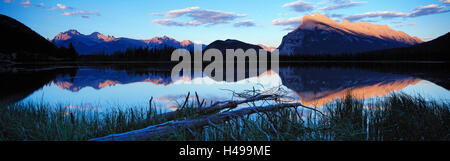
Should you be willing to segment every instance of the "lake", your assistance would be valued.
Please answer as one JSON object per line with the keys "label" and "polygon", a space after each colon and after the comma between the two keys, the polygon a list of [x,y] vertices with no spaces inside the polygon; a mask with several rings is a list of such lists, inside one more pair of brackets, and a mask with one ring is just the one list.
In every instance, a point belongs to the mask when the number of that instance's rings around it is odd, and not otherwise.
{"label": "lake", "polygon": [[64,107],[85,110],[95,110],[100,111],[110,108],[148,107],[149,101],[153,96],[152,102],[164,111],[172,111],[177,109],[177,105],[183,102],[189,91],[193,100],[195,91],[200,98],[208,102],[235,99],[231,91],[238,92],[255,89],[265,91],[280,88],[286,90],[286,95],[293,100],[298,101],[307,106],[316,107],[321,107],[350,93],[359,99],[370,101],[379,97],[386,96],[394,92],[401,92],[412,95],[420,95],[427,99],[449,102],[450,98],[448,65],[444,63],[392,63],[384,62],[374,63],[334,62],[285,62],[280,64],[279,73],[269,70],[258,76],[230,82],[216,81],[208,77],[188,77],[178,80],[172,80],[170,74],[172,65],[165,63],[124,63],[96,65],[88,64],[40,65],[19,65],[1,73],[2,79],[1,85],[0,100],[7,103],[35,103],[51,105],[55,107]]}

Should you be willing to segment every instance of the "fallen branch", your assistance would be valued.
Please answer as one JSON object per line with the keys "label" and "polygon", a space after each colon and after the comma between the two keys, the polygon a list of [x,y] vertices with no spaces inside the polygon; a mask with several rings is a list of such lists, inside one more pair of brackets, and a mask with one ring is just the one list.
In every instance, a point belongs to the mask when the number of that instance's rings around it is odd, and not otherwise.
{"label": "fallen branch", "polygon": [[[259,112],[265,112],[277,110],[289,107],[301,107],[316,111],[316,109],[304,106],[300,103],[280,103],[282,104],[277,104],[265,106],[250,107],[233,111],[224,112],[202,117],[196,119],[177,121],[171,121],[164,123],[150,126],[145,128],[123,133],[117,134],[113,134],[103,137],[90,139],[89,141],[128,141],[149,140],[153,138],[163,137],[173,133],[174,132],[180,130],[193,129],[202,127],[208,125],[212,123],[221,123],[232,119]],[[217,106],[217,109],[224,106]],[[260,96],[263,97],[263,95]]]}
{"label": "fallen branch", "polygon": [[[205,107],[199,108],[198,113],[202,115],[206,115],[216,113],[224,109],[232,109],[236,108],[239,104],[243,104],[245,103],[258,101],[268,99],[272,97],[277,97],[273,95],[256,95],[243,100],[235,101],[231,101],[217,102],[207,107]],[[160,117],[164,117],[165,119],[169,121],[171,120],[175,120],[177,115],[180,111],[176,110],[178,111],[169,112],[161,114],[160,113]],[[187,101],[186,99],[185,103]],[[184,104],[183,107],[185,106]]]}

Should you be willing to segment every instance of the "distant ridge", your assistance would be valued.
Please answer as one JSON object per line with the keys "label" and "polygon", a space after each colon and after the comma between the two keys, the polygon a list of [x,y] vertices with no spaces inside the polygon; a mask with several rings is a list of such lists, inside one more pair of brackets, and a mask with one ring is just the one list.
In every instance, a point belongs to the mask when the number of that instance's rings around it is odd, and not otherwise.
{"label": "distant ridge", "polygon": [[445,53],[450,53],[450,44],[449,46],[450,38],[450,32],[448,32],[448,33],[430,41],[420,44],[411,47],[412,50],[415,50],[421,52],[426,52]]}
{"label": "distant ridge", "polygon": [[5,60],[14,61],[42,60],[58,60],[71,58],[76,57],[76,53],[71,53],[74,55],[70,55],[67,51],[63,49],[59,49],[53,44],[49,41],[31,29],[20,22],[10,17],[0,14],[0,33],[1,31],[0,41],[3,43],[0,43],[0,60],[5,61]]}
{"label": "distant ridge", "polygon": [[396,59],[411,60],[421,60],[446,61],[450,61],[450,46],[448,45],[450,41],[450,31],[448,33],[437,38],[423,43],[408,47],[400,48],[388,49],[366,52],[361,55],[367,57],[372,57],[370,56],[377,57],[375,56],[387,58],[394,60]]}
{"label": "distant ridge", "polygon": [[[159,49],[164,47],[183,48],[190,50],[193,50],[195,43],[189,40],[185,40],[180,42],[172,38],[166,36],[160,37],[154,37],[150,39],[145,40],[141,40],[126,38],[117,38],[113,36],[105,35],[98,32],[91,33],[90,35],[86,35],[82,34],[76,30],[68,30],[68,31],[57,34],[52,41],[55,45],[59,47],[61,46],[68,47],[71,42],[75,48],[81,55],[98,54],[111,54],[115,52],[123,52],[128,49],[143,48],[155,49]],[[200,44],[203,48],[206,45]]]}
{"label": "distant ridge", "polygon": [[232,39],[228,39],[226,40],[217,40],[211,43],[205,47],[205,51],[208,49],[214,48],[219,50],[224,54],[226,53],[226,49],[243,49],[244,51],[244,52],[249,49],[253,49],[257,51],[255,52],[259,52],[259,49],[265,49],[259,45],[256,45],[247,43],[237,40]]}
{"label": "distant ridge", "polygon": [[418,44],[423,42],[419,38],[410,36],[403,32],[394,30],[385,25],[379,25],[363,22],[352,23],[346,20],[344,20],[341,24],[321,14],[315,14],[314,16],[308,15],[304,16],[301,24],[298,28],[284,36],[280,45],[278,48],[280,50],[280,54],[285,55],[312,54],[331,54],[354,53],[384,49],[406,47]]}

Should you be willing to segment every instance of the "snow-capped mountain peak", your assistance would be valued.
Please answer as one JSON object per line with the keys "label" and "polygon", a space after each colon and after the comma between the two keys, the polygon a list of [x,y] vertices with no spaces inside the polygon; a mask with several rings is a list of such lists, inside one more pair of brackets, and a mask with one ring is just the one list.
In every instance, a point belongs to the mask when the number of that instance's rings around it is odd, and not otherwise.
{"label": "snow-capped mountain peak", "polygon": [[79,53],[83,55],[90,54],[103,53],[108,54],[113,53],[119,51],[125,51],[126,49],[145,48],[158,48],[169,47],[178,48],[193,49],[194,43],[191,41],[187,40],[180,42],[170,37],[166,36],[158,37],[154,37],[150,39],[145,40],[141,40],[119,37],[121,38],[117,38],[109,35],[105,35],[98,32],[94,32],[88,35],[82,34],[75,30],[67,30],[69,31],[58,33],[60,34],[56,35],[52,42],[58,47],[62,46],[67,47],[72,43],[75,48]]}

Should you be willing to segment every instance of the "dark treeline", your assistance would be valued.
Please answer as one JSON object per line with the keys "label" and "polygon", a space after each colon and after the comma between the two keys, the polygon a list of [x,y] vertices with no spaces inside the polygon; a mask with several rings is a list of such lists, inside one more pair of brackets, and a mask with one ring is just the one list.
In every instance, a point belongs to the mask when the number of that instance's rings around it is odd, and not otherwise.
{"label": "dark treeline", "polygon": [[348,54],[338,54],[340,55],[333,54],[318,54],[320,55],[303,54],[295,56],[280,56],[280,61],[446,61],[450,60],[450,56],[447,52],[443,52],[439,53],[423,51],[419,52],[412,51],[408,49],[402,48],[395,49],[391,49],[378,51],[374,51],[362,53]]}
{"label": "dark treeline", "polygon": [[[419,49],[415,50],[410,48],[398,48],[394,49],[389,49],[362,53],[348,54],[302,54],[291,56],[280,55],[280,61],[446,61],[450,60],[450,55],[444,50],[431,50]],[[159,49],[140,48],[132,49],[128,49],[125,51],[121,51],[110,54],[100,53],[101,54],[83,55],[78,56],[78,60],[85,61],[170,61],[172,52],[176,50],[176,48],[170,47],[166,47]],[[69,48],[61,51],[74,51]],[[193,58],[193,51],[189,51],[191,54],[191,58]]]}
{"label": "dark treeline", "polygon": [[[101,53],[92,54],[88,55],[80,55],[77,60],[84,61],[147,61],[166,62],[170,62],[172,53],[178,48],[164,46],[166,47],[158,49],[152,48],[154,49],[148,48],[138,48],[132,49],[128,48],[127,50],[123,51],[118,51],[111,54]],[[191,61],[194,61],[194,50],[188,50],[191,55]],[[270,52],[268,52],[267,60],[270,61]],[[221,53],[223,54],[222,60],[226,61],[225,60],[225,53]],[[259,59],[259,55],[257,55],[256,59]],[[216,60],[213,56],[212,61]],[[180,62],[183,58],[179,58]],[[248,56],[245,60],[248,61]],[[237,60],[235,57],[235,63]]]}
{"label": "dark treeline", "polygon": [[11,50],[4,50],[0,53],[8,53],[6,54],[1,54],[1,58],[4,60],[8,60],[20,62],[32,62],[45,61],[68,60],[75,60],[78,58],[78,54],[72,45],[68,48],[51,46],[33,45],[33,43],[30,43],[30,46],[35,46],[33,47],[19,47],[16,49],[9,51]]}
{"label": "dark treeline", "polygon": [[280,71],[284,68],[291,67],[300,68],[325,68],[329,69],[334,68],[353,69],[366,70],[376,72],[398,74],[404,75],[408,75],[416,77],[430,81],[443,87],[450,90],[450,82],[448,81],[448,77],[450,73],[449,63],[430,63],[426,62],[424,63],[416,62],[418,63],[402,62],[357,62],[359,61],[351,62],[339,62],[341,61],[329,62],[304,61],[302,62],[280,62]]}
{"label": "dark treeline", "polygon": [[66,48],[62,46],[56,49],[57,53],[61,55],[65,55],[62,57],[68,58],[70,60],[76,60],[79,56],[78,52],[77,52],[71,42],[68,48]]}
{"label": "dark treeline", "polygon": [[176,50],[176,48],[164,46],[163,48],[157,49],[142,48],[128,49],[124,51],[118,51],[114,53],[110,54],[100,53],[88,55],[80,55],[77,60],[86,61],[144,61],[142,60],[149,61],[170,61],[171,56],[172,52]]}

